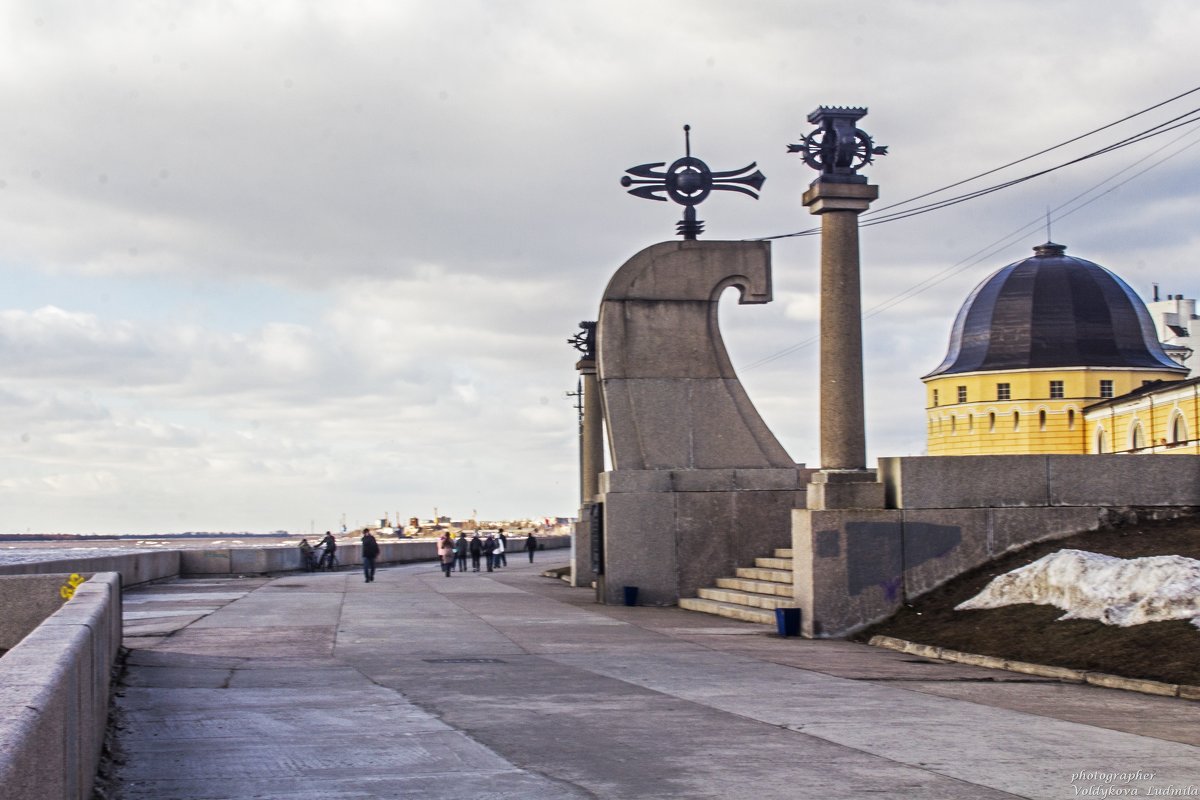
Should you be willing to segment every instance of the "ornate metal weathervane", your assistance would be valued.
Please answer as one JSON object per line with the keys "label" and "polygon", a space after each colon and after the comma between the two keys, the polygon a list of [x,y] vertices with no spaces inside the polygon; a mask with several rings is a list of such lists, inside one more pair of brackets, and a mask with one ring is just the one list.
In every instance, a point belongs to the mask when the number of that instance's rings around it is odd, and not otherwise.
{"label": "ornate metal weathervane", "polygon": [[714,172],[702,161],[690,155],[690,125],[685,125],[685,156],[673,162],[665,172],[657,171],[665,162],[649,163],[629,168],[621,179],[621,184],[626,187],[635,186],[628,193],[647,199],[662,201],[669,199],[685,207],[684,218],[677,223],[677,234],[683,236],[685,240],[694,240],[703,230],[703,221],[696,219],[695,206],[704,201],[712,191],[735,191],[757,198],[765,177],[757,168],[756,162],[737,170]]}
{"label": "ornate metal weathervane", "polygon": [[802,139],[800,143],[788,145],[788,153],[802,153],[806,164],[821,173],[819,180],[837,183],[867,183],[866,176],[857,175],[857,171],[871,163],[876,155],[887,155],[887,146],[875,146],[870,136],[856,126],[856,122],[867,114],[868,108],[820,107],[807,116],[808,122],[820,126]]}
{"label": "ornate metal weathervane", "polygon": [[566,341],[579,351],[583,360],[594,360],[596,352],[595,343],[596,339],[595,335],[596,321],[581,321],[579,325],[581,330]]}

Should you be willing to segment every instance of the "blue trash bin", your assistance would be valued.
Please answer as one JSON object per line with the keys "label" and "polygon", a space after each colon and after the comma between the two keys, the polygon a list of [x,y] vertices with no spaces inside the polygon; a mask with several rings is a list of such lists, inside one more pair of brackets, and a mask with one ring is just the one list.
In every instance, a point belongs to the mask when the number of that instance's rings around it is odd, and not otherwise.
{"label": "blue trash bin", "polygon": [[801,614],[801,609],[797,608],[776,608],[775,611],[778,634],[783,637],[799,636],[800,632]]}
{"label": "blue trash bin", "polygon": [[623,586],[624,596],[624,605],[629,606],[636,606],[638,597],[638,587],[634,586]]}

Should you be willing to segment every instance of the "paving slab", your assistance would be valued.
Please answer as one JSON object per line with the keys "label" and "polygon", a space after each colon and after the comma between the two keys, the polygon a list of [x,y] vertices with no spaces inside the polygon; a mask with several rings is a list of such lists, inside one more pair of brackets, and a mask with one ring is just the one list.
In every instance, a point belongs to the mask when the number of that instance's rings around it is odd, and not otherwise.
{"label": "paving slab", "polygon": [[380,569],[371,585],[351,570],[229,584],[205,578],[205,592],[192,592],[184,580],[145,588],[154,599],[139,602],[139,589],[130,590],[126,608],[149,614],[190,594],[222,595],[218,608],[168,633],[126,638],[130,651],[119,703],[114,798],[522,798],[898,798],[1059,798],[1083,796],[1098,781],[1078,773],[1152,772],[1155,776],[1129,784],[1147,797],[1151,790],[1200,784],[1200,704],[926,659],[849,642],[781,639],[765,626],[720,619],[678,609],[595,605],[591,591],[540,576],[546,565],[513,564],[494,573],[456,573],[447,579],[433,564],[412,564]]}

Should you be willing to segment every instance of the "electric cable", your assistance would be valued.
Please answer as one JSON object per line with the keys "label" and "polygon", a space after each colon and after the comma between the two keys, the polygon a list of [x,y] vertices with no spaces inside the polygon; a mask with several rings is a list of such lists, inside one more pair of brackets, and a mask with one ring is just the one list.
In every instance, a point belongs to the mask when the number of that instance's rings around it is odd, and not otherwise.
{"label": "electric cable", "polygon": [[[947,268],[917,283],[900,293],[868,309],[861,317],[866,320],[892,308],[990,257],[1030,230],[1042,224],[1040,218],[1020,227]],[[1052,214],[1067,208],[1111,181],[1197,132],[1188,131],[1057,206],[1048,213]],[[1200,144],[1200,136],[1195,140],[1174,151],[1093,197],[1051,219],[1063,219],[1118,189],[1165,162]],[[761,358],[742,368],[743,372],[758,368],[813,344],[820,339],[818,334],[768,356]],[[1162,132],[1180,127],[1176,125]]]}
{"label": "electric cable", "polygon": [[[911,216],[917,211],[925,212],[972,199],[1044,175],[1048,173],[1147,139],[1183,125],[1191,124],[1199,120],[1184,118],[1197,114],[1200,109],[1194,109],[1093,152],[1048,169],[1039,171],[1024,177],[923,206],[918,209],[911,209],[883,214],[890,209],[896,209],[1030,160],[1116,126],[1200,91],[1200,87],[1195,87],[1114,121],[1029,155],[944,186],[877,209],[867,211],[862,217],[877,217],[861,224],[866,226]],[[761,237],[753,239],[759,241],[814,235],[821,229],[816,227],[792,233]],[[1174,122],[1179,123],[1171,128],[1163,128]]]}
{"label": "electric cable", "polygon": [[[905,210],[877,216],[861,223],[859,227],[868,227],[904,219],[966,202],[1034,179],[1099,156],[1104,155],[1186,126],[1200,122],[1200,108],[1195,108],[1183,114],[1094,151],[1033,173],[953,197]],[[761,241],[815,235],[820,232],[820,226],[792,233],[763,237],[754,240]],[[943,190],[936,190],[925,195],[934,194]],[[903,201],[900,205],[911,201]]]}

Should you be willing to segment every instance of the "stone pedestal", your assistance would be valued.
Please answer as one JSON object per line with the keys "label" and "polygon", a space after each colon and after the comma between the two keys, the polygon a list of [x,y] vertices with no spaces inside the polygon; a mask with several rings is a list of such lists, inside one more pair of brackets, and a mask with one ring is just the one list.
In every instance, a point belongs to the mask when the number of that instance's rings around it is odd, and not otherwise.
{"label": "stone pedestal", "polygon": [[682,597],[694,597],[699,588],[713,585],[717,577],[732,575],[737,567],[753,563],[753,559],[790,545],[788,532],[793,508],[804,503],[802,484],[804,469],[769,469],[625,470],[604,473],[601,478],[605,572],[598,594],[602,603],[621,604],[625,586],[637,586],[640,605],[673,605]]}
{"label": "stone pedestal", "polygon": [[600,527],[601,508],[597,502],[586,502],[581,505],[578,520],[574,525],[570,553],[571,575],[570,585],[576,587],[590,587],[597,579],[597,553],[602,541]]}
{"label": "stone pedestal", "polygon": [[796,509],[792,515],[792,541],[796,606],[802,609],[801,635],[808,638],[834,638],[848,635],[895,612],[903,601],[902,515],[900,511],[879,509],[827,510]]}
{"label": "stone pedestal", "polygon": [[807,507],[811,509],[833,510],[838,509],[882,509],[885,504],[885,485],[878,481],[875,470],[821,470],[812,475],[809,487]]}

